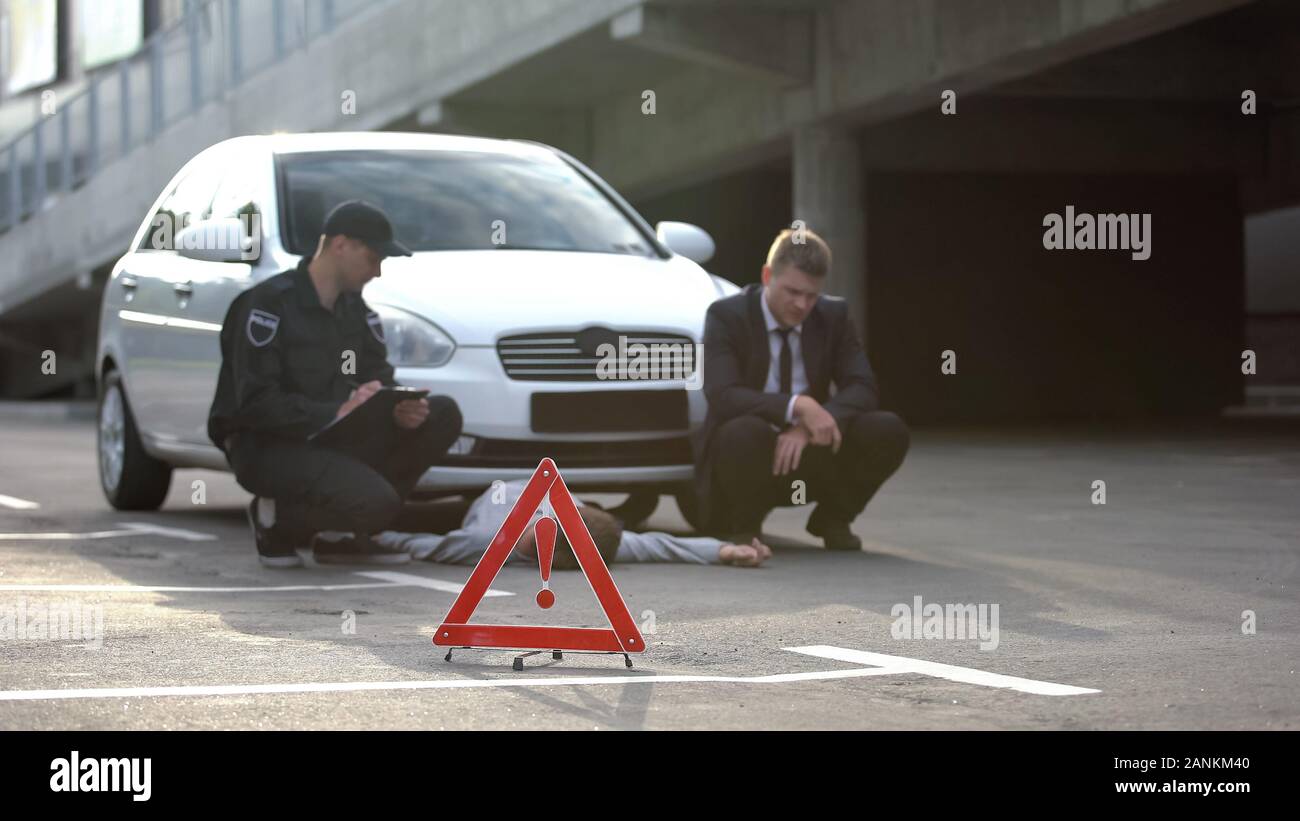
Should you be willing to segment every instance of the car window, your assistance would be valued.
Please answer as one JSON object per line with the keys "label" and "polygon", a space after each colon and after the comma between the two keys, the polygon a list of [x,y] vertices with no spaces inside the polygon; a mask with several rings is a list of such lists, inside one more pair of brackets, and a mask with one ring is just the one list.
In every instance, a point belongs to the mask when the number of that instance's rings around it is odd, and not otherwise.
{"label": "car window", "polygon": [[238,160],[230,165],[220,180],[208,210],[210,218],[234,217],[260,210],[257,198],[259,180],[256,175],[261,169],[261,164],[252,161]]}
{"label": "car window", "polygon": [[396,238],[415,251],[455,250],[528,249],[622,253],[647,256],[653,253],[651,244],[634,225],[601,191],[559,157],[522,157],[483,152],[371,150],[285,154],[278,161],[283,194],[286,249],[295,254],[310,253],[315,247],[325,215],[339,202],[360,198],[382,207],[394,225]]}
{"label": "car window", "polygon": [[175,249],[174,238],[179,231],[196,221],[208,218],[215,190],[220,180],[221,170],[214,158],[209,158],[185,174],[168,194],[152,217],[138,250],[154,250],[171,251]]}
{"label": "car window", "polygon": [[255,195],[256,190],[251,181],[241,175],[229,176],[220,183],[209,209],[209,214],[212,219],[238,216],[251,208],[256,210]]}

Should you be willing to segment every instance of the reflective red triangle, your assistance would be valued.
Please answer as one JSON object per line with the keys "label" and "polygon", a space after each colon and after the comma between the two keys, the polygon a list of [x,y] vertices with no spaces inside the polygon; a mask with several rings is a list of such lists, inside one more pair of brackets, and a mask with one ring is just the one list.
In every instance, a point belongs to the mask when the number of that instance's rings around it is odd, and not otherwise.
{"label": "reflective red triangle", "polygon": [[[553,460],[544,457],[435,633],[434,644],[441,646],[552,650],[578,650],[635,653],[644,652],[644,640],[579,514],[577,507]],[[610,625],[609,629],[513,625],[470,625],[468,621],[517,543],[543,498],[547,498]]]}

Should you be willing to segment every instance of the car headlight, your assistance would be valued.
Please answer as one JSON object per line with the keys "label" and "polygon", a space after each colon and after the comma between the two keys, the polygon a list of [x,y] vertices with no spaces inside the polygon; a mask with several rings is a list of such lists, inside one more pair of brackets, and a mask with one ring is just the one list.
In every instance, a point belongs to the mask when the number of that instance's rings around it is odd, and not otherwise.
{"label": "car headlight", "polygon": [[385,305],[371,305],[372,309],[380,316],[383,325],[388,361],[395,367],[438,367],[448,362],[455,350],[455,344],[449,335],[433,324],[411,313]]}

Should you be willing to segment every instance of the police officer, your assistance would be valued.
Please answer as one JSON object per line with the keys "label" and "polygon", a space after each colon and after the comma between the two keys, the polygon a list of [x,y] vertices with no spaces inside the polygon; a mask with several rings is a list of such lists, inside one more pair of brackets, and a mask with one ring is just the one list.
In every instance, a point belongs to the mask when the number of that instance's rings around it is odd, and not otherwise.
{"label": "police officer", "polygon": [[360,296],[365,283],[379,276],[383,257],[412,253],[393,238],[391,223],[379,208],[357,199],[337,205],[326,218],[315,254],[241,294],[230,306],[221,333],[222,366],[209,418],[209,436],[225,453],[239,484],[255,495],[247,510],[261,563],[271,567],[300,566],[297,548],[311,546],[318,563],[397,563],[410,560],[406,552],[379,544],[369,535],[387,528],[425,470],[442,456],[461,433],[462,419],[455,401],[444,395],[397,403],[391,422],[352,443],[332,448],[310,443],[307,437],[362,404],[381,387],[395,385],[393,368],[387,361],[382,322]]}

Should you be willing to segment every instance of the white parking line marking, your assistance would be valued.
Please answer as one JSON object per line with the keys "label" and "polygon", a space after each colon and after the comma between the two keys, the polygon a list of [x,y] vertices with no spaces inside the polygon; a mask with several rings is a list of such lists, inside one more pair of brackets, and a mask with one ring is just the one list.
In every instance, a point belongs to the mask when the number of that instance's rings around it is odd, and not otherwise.
{"label": "white parking line marking", "polygon": [[140,531],[132,530],[108,530],[80,533],[60,532],[0,533],[0,540],[40,541],[53,540],[100,539],[111,538],[129,535],[139,535]]}
{"label": "white parking line marking", "polygon": [[183,529],[165,527],[149,523],[129,522],[123,522],[124,526],[136,531],[155,534],[190,541],[212,541],[218,539],[215,535]]}
{"label": "white parking line marking", "polygon": [[[26,584],[0,585],[0,592],[100,592],[104,593],[147,592],[247,593],[272,592],[328,591],[367,589],[420,587],[458,594],[464,586],[413,574],[382,572],[357,572],[352,575],[377,579],[375,582],[339,584],[219,587],[106,584]],[[514,596],[514,593],[493,588],[487,592],[487,596]]]}
{"label": "white parking line marking", "polygon": [[[458,594],[463,590],[463,585],[418,575],[397,572],[383,571],[365,571],[356,573],[356,575],[383,580],[407,586],[418,586]],[[487,591],[485,596],[490,597],[513,596],[513,593],[493,588]]]}
{"label": "white parking line marking", "polygon": [[[1099,692],[1094,690],[987,673],[978,670],[829,646],[820,645],[785,649],[810,655],[860,663],[880,664],[874,667],[755,676],[685,675],[660,675],[558,676],[545,678],[453,679],[375,682],[292,683],[239,685],[202,685],[0,691],[0,701],[55,700],[155,697],[181,697],[414,690],[605,685],[651,683],[713,683],[770,684],[892,675],[902,673],[922,673],[952,680],[1003,688],[1007,687],[1043,695],[1066,695]],[[865,662],[862,657],[871,657],[875,661]]]}
{"label": "white parking line marking", "polygon": [[227,685],[37,690],[25,691],[0,691],[0,701],[55,700],[137,697],[279,694],[441,689],[594,685],[653,683],[774,683],[881,675],[882,671],[875,669],[856,669],[807,673],[749,677],[666,675],[561,676],[552,678],[516,679],[457,679],[375,682],[302,683],[247,685]]}
{"label": "white parking line marking", "polygon": [[181,529],[157,526],[147,523],[123,522],[124,529],[106,530],[80,533],[58,532],[0,533],[0,540],[28,541],[75,540],[105,539],[146,534],[159,535],[189,541],[211,541],[217,539],[214,535]]}
{"label": "white parking line marking", "polygon": [[36,509],[40,507],[39,503],[1,494],[0,495],[0,506],[21,510]]}
{"label": "white parking line marking", "polygon": [[975,669],[896,656],[823,645],[783,648],[790,651],[817,657],[873,666],[895,674],[920,674],[958,682],[997,688],[1007,688],[1027,693],[1042,695],[1074,695],[1101,692],[1098,690],[987,672]]}
{"label": "white parking line marking", "polygon": [[393,587],[403,587],[408,586],[389,583],[358,583],[352,584],[227,587],[204,587],[129,585],[89,585],[67,584],[35,585],[0,585],[0,592],[18,591],[37,592],[41,591],[118,593],[127,592],[180,592],[237,593],[303,591],[328,591]]}

